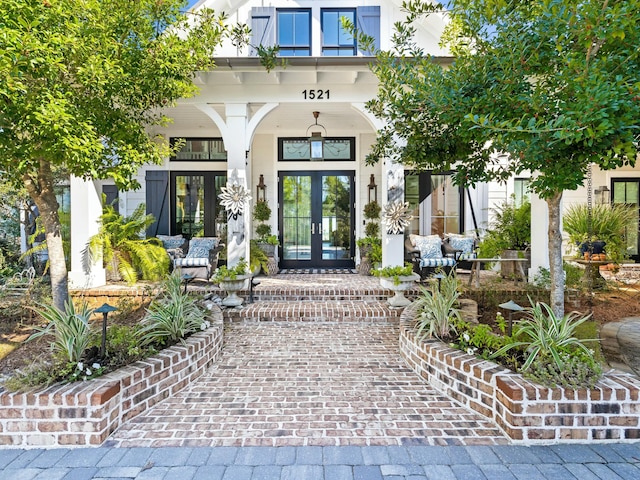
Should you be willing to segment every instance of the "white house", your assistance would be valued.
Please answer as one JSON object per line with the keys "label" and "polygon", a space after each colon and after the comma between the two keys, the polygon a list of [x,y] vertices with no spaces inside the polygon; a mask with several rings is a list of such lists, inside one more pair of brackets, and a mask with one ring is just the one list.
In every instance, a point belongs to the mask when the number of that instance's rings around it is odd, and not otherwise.
{"label": "white house", "polygon": [[[261,66],[253,48],[239,50],[229,44],[216,51],[217,69],[198,74],[194,82],[201,88],[198,96],[181,101],[167,113],[175,121],[169,126],[153,131],[169,139],[186,138],[186,145],[175,158],[167,158],[163,165],[141,169],[138,178],[143,188],[138,191],[116,192],[109,181],[85,182],[72,178],[72,266],[69,283],[76,288],[104,284],[104,273],[95,266],[90,270],[82,261],[81,252],[89,236],[96,232],[102,192],[118,199],[121,213],[129,214],[142,201],[158,220],[149,233],[220,236],[224,215],[219,199],[221,189],[233,176],[251,192],[252,202],[264,198],[272,208],[271,227],[280,239],[279,260],[281,268],[354,267],[357,238],[364,236],[363,205],[374,199],[382,205],[399,198],[410,202],[416,216],[406,233],[463,233],[487,226],[488,208],[526,186],[526,178],[514,179],[505,186],[490,184],[467,190],[452,186],[448,174],[414,173],[386,159],[373,167],[365,165],[365,158],[381,124],[363,106],[377,94],[377,80],[368,67],[371,60],[341,28],[340,16],[348,16],[358,28],[375,38],[381,49],[389,49],[393,23],[403,18],[399,0],[201,0],[193,8],[209,7],[229,14],[229,21],[249,24],[253,32],[252,44],[281,45],[280,55],[288,57],[288,66],[268,72]],[[630,169],[611,172],[594,172],[594,186],[607,185],[615,200],[639,204],[640,171]],[[453,60],[438,44],[446,20],[445,16],[433,15],[418,24],[417,40],[436,61],[445,64]],[[248,256],[248,240],[253,234],[250,210],[227,224],[228,263]],[[383,234],[383,264],[403,264],[403,236]],[[546,234],[534,236],[533,266],[546,266]],[[310,146],[310,137],[322,140],[322,153],[316,156]],[[568,201],[586,199],[585,192],[573,192]],[[533,217],[540,226],[533,231],[542,232],[545,214]],[[534,201],[534,209],[544,205]]]}

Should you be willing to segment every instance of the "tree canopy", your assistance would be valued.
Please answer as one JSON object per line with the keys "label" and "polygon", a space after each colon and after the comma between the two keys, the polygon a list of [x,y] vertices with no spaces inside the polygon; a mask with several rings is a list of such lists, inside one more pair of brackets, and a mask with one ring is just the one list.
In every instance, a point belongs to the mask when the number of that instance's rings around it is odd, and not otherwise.
{"label": "tree canopy", "polygon": [[182,13],[186,0],[1,0],[0,5],[0,170],[4,179],[25,186],[39,209],[47,234],[54,304],[62,308],[67,295],[67,277],[61,246],[58,207],[53,190],[55,173],[62,172],[87,179],[113,178],[120,189],[138,187],[134,177],[141,165],[161,162],[171,151],[166,141],[149,135],[149,127],[169,122],[160,110],[178,99],[194,95],[197,89],[192,80],[196,71],[214,69],[213,51],[226,37],[241,43],[249,30],[243,26],[227,26],[224,16],[205,9],[188,16]]}
{"label": "tree canopy", "polygon": [[[379,52],[373,69],[381,83],[378,96],[367,105],[373,113],[387,121],[369,158],[371,163],[382,157],[391,157],[420,170],[453,171],[454,181],[461,186],[492,180],[503,181],[524,171],[533,173],[530,188],[547,202],[549,209],[549,240],[553,307],[556,314],[563,310],[562,259],[562,240],[559,220],[562,191],[576,189],[584,183],[589,166],[595,164],[604,170],[635,164],[640,130],[640,30],[640,0],[449,0],[451,24],[442,39],[455,55],[453,65],[443,68],[422,52],[412,40],[415,18],[445,8],[414,0],[403,4],[408,13],[407,21],[396,24],[394,47],[390,52]],[[404,138],[407,147],[401,148],[393,136]]]}

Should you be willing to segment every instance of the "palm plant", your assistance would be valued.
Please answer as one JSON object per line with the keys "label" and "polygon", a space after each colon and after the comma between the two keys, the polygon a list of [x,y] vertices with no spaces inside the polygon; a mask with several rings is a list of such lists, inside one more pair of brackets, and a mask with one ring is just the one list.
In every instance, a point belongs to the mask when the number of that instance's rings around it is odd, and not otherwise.
{"label": "palm plant", "polygon": [[436,337],[440,339],[445,339],[456,331],[455,325],[456,321],[461,321],[462,317],[460,311],[457,306],[459,295],[457,278],[453,272],[443,278],[438,282],[433,282],[429,289],[420,286],[421,294],[416,301],[417,308],[420,313],[417,319],[416,332],[416,336],[421,339]]}
{"label": "palm plant", "polygon": [[45,328],[37,327],[36,332],[29,337],[28,342],[45,335],[51,334],[55,337],[52,346],[55,354],[62,357],[69,362],[75,363],[79,362],[84,352],[89,346],[93,333],[89,321],[90,317],[93,312],[84,302],[78,311],[70,298],[65,303],[65,308],[63,312],[50,304],[37,311],[48,323]]}
{"label": "palm plant", "polygon": [[143,280],[160,280],[168,273],[169,263],[169,258],[160,241],[155,238],[143,239],[144,232],[154,221],[154,216],[145,214],[145,204],[140,204],[129,217],[123,217],[110,205],[105,206],[101,219],[101,224],[99,233],[91,237],[89,244],[89,252],[93,259],[102,257],[107,269],[114,274],[117,274],[129,284],[136,283],[139,271]]}
{"label": "palm plant", "polygon": [[624,204],[595,204],[591,208],[586,204],[574,204],[567,209],[563,216],[563,229],[568,233],[571,243],[578,244],[600,241],[605,242],[607,255],[617,263],[625,258],[627,246],[625,236],[627,228],[632,225],[637,215],[637,211]]}

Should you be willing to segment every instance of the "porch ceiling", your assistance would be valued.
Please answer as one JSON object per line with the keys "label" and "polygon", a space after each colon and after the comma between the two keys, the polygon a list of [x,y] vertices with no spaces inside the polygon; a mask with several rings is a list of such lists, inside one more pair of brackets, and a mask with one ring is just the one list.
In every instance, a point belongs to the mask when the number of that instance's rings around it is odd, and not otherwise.
{"label": "porch ceiling", "polygon": [[[345,136],[373,132],[372,127],[366,119],[348,103],[310,103],[296,102],[294,103],[282,103],[265,117],[258,127],[256,133],[286,136],[306,136],[307,127],[315,123],[312,112],[319,111],[318,123],[326,128],[326,136]],[[198,136],[212,136],[219,135],[219,131],[213,121],[194,105],[179,105],[165,112],[173,120],[173,124],[165,132],[180,132],[179,135],[183,135]],[[224,105],[212,105],[220,115],[224,118]],[[264,104],[250,104],[250,110],[252,115]]]}

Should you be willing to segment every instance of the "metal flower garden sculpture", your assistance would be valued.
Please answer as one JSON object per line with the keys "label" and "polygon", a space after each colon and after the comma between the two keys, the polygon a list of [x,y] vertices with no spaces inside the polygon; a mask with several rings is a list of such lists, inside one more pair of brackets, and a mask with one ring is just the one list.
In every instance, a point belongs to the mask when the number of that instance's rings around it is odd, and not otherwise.
{"label": "metal flower garden sculpture", "polygon": [[251,200],[251,196],[248,190],[238,177],[237,170],[234,170],[226,186],[221,187],[222,192],[219,196],[220,202],[227,212],[228,219],[237,220]]}
{"label": "metal flower garden sculpture", "polygon": [[404,230],[410,223],[413,217],[409,212],[410,206],[408,202],[394,201],[396,202],[390,202],[385,205],[382,217],[383,221],[386,225],[388,234],[402,234]]}

